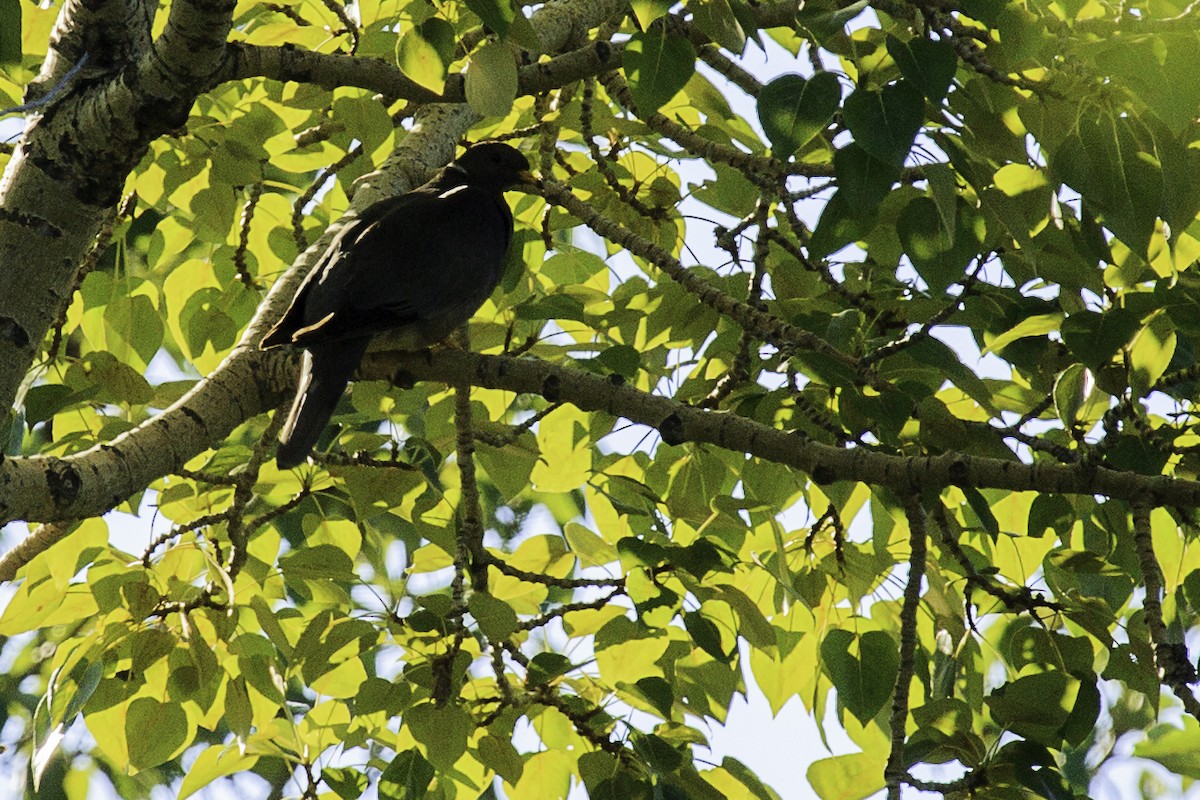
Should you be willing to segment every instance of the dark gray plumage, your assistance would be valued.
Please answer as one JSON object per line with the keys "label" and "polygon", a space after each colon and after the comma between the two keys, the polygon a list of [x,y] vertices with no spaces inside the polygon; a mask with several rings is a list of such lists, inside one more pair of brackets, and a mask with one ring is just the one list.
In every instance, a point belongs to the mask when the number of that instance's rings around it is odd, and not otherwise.
{"label": "dark gray plumage", "polygon": [[299,290],[286,314],[262,340],[262,348],[293,344],[306,349],[297,395],[282,431],[276,459],[280,469],[296,466],[305,459],[320,436],[373,337],[386,333],[387,348],[416,351],[446,338],[481,306],[498,284],[513,230],[513,218],[502,193],[518,183],[534,181],[525,156],[506,144],[493,142],[475,145],[423,185],[403,195],[375,203],[339,232]]}

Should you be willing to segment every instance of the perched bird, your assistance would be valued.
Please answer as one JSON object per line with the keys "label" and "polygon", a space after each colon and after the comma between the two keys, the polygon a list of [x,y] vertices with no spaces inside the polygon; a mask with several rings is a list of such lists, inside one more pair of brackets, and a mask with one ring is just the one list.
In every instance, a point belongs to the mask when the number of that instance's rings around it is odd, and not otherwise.
{"label": "perched bird", "polygon": [[414,351],[441,341],[472,316],[498,284],[513,231],[513,218],[502,192],[520,183],[534,183],[526,157],[507,144],[491,142],[475,145],[423,185],[407,193],[375,203],[339,232],[300,288],[287,312],[261,342],[262,349],[291,344],[306,349],[298,390],[280,438],[276,460],[279,468],[290,468],[303,462],[320,436],[373,337],[386,333],[386,347]]}

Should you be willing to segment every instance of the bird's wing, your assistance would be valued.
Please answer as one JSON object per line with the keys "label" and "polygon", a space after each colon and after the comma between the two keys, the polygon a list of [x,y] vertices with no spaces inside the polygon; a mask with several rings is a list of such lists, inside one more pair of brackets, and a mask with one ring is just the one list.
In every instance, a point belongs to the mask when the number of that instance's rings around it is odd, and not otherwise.
{"label": "bird's wing", "polygon": [[[329,321],[331,310],[315,318],[309,307],[314,287],[326,283],[331,274],[348,266],[345,262],[359,240],[383,217],[395,210],[420,199],[419,189],[413,192],[380,201],[370,206],[341,229],[331,241],[317,263],[304,279],[286,312],[261,341],[260,346],[264,348],[299,343],[298,337],[311,336],[313,331]],[[329,293],[327,289],[318,289],[317,294]]]}
{"label": "bird's wing", "polygon": [[490,294],[498,281],[511,234],[511,214],[502,199],[464,185],[445,191],[416,190],[374,216],[343,241],[339,257],[331,260],[311,286],[305,302],[305,325],[293,329],[291,341],[301,345],[333,341],[412,326],[423,329],[432,321],[454,318],[451,329],[471,315]]}

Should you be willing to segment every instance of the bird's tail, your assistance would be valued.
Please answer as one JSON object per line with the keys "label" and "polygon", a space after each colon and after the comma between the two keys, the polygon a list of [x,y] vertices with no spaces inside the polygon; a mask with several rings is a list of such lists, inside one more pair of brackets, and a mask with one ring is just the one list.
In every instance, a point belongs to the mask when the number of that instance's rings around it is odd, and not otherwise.
{"label": "bird's tail", "polygon": [[297,394],[282,430],[276,456],[276,463],[280,469],[287,469],[303,463],[324,430],[367,347],[369,339],[338,342],[334,345],[324,345],[305,352]]}

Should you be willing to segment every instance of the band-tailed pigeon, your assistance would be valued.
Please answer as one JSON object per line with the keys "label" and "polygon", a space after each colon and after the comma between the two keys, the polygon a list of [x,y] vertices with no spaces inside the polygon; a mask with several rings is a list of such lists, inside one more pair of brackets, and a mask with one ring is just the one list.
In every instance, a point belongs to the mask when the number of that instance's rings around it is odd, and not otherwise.
{"label": "band-tailed pigeon", "polygon": [[498,285],[513,230],[513,218],[502,192],[518,183],[534,183],[526,157],[507,144],[491,142],[473,146],[423,185],[407,193],[375,203],[339,232],[300,288],[288,311],[260,343],[263,348],[292,344],[306,349],[296,397],[282,431],[276,459],[279,468],[290,468],[304,461],[322,432],[373,338],[384,333],[387,348],[416,351],[442,340],[472,316]]}

